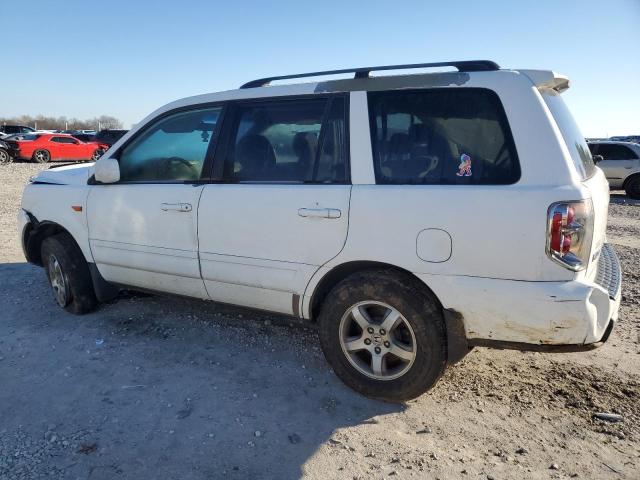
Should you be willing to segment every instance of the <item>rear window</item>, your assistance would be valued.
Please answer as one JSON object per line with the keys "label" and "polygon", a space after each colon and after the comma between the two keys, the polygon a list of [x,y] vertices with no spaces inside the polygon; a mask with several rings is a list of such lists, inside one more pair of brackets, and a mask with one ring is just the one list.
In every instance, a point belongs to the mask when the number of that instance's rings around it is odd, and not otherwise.
{"label": "rear window", "polygon": [[520,168],[515,147],[503,108],[497,95],[490,90],[471,88],[402,90],[382,92],[372,92],[368,94],[374,166],[377,184],[510,184],[517,182],[520,177]]}
{"label": "rear window", "polygon": [[559,93],[552,90],[547,90],[542,93],[542,97],[554,118],[562,135],[570,154],[576,169],[583,179],[590,178],[596,171],[592,156],[586,141],[574,119]]}

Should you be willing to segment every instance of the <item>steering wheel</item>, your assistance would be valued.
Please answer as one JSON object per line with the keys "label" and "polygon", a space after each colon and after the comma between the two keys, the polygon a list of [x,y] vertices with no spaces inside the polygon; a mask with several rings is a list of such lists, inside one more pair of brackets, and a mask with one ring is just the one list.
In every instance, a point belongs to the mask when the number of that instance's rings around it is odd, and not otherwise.
{"label": "steering wheel", "polygon": [[186,166],[193,174],[189,179],[196,179],[201,175],[197,168],[193,166],[190,162],[180,157],[174,157],[176,156],[163,159],[162,166],[160,169],[165,176],[169,174],[171,168],[171,164],[174,163],[180,164]]}

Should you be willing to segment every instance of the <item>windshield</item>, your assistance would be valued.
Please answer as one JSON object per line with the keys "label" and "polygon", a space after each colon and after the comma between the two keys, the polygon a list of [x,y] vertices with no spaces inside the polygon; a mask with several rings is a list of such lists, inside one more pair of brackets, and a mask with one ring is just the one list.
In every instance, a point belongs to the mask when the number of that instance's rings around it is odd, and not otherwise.
{"label": "windshield", "polygon": [[569,110],[561,97],[560,93],[553,90],[546,90],[541,92],[544,100],[555,120],[560,130],[577,171],[581,176],[583,180],[591,177],[596,171],[592,156],[585,139]]}

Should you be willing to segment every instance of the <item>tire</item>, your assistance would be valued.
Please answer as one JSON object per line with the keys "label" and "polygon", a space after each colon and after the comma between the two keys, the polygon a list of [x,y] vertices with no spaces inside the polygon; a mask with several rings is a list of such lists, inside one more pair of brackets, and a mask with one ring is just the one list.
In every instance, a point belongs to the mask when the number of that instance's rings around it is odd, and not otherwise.
{"label": "tire", "polygon": [[9,164],[13,162],[13,159],[6,149],[2,148],[0,148],[0,165],[2,165]]}
{"label": "tire", "polygon": [[104,150],[99,148],[93,152],[93,153],[91,157],[91,161],[96,161],[104,154]]}
{"label": "tire", "polygon": [[66,232],[45,238],[41,247],[41,258],[55,299],[59,306],[71,313],[78,315],[88,313],[96,309],[99,304],[95,294],[89,268],[82,252],[70,235]]}
{"label": "tire", "polygon": [[32,156],[32,161],[33,161],[37,163],[47,163],[49,162],[51,158],[50,153],[49,151],[43,149],[39,149],[34,152]]}
{"label": "tire", "polygon": [[634,199],[640,199],[640,175],[635,175],[627,180],[625,183],[625,191],[628,197]]}
{"label": "tire", "polygon": [[[445,370],[447,361],[446,332],[443,316],[437,300],[413,277],[393,270],[382,269],[364,271],[351,275],[334,287],[323,302],[319,318],[319,336],[325,357],[339,378],[352,389],[367,397],[392,402],[403,402],[419,396],[434,386]],[[395,315],[398,319],[388,333],[379,328]],[[363,308],[365,313],[361,318],[372,332],[366,330],[355,318],[354,312],[362,312]],[[385,360],[379,360],[376,374],[374,357],[376,349]],[[392,352],[401,352],[402,359]]]}

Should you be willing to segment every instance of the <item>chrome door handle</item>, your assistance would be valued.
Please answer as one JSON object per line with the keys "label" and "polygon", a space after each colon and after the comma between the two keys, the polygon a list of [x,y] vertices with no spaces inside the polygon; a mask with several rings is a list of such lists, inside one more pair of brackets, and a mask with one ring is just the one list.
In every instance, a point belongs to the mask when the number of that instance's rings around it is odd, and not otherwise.
{"label": "chrome door handle", "polygon": [[190,212],[192,211],[192,205],[189,203],[162,203],[160,208],[164,211]]}
{"label": "chrome door handle", "polygon": [[321,218],[336,219],[341,217],[341,210],[333,208],[298,208],[298,215],[305,218],[310,218],[308,217],[317,218]]}

